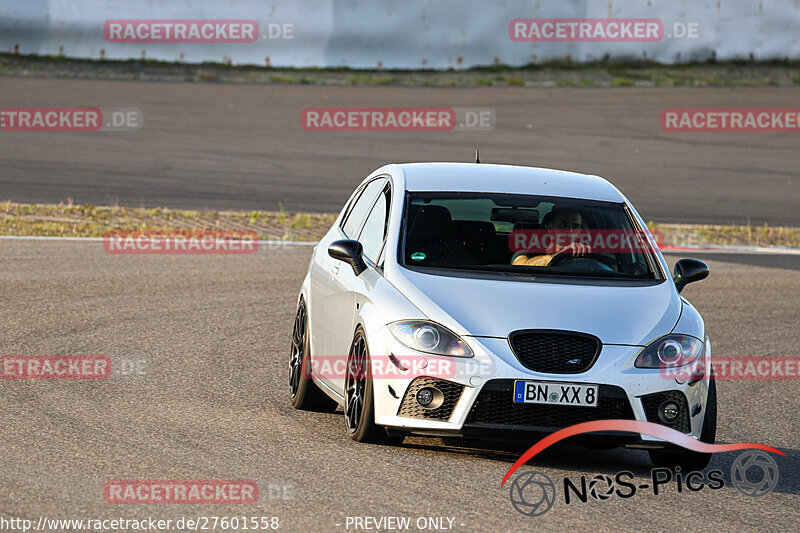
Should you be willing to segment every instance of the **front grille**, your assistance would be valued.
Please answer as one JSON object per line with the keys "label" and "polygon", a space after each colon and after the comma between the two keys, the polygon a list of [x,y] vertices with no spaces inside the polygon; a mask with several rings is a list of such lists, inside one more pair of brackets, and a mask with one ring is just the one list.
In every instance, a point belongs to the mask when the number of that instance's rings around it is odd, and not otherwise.
{"label": "front grille", "polygon": [[[422,377],[414,379],[406,391],[398,411],[398,416],[414,418],[442,420],[444,421],[449,420],[456,405],[462,394],[464,386],[459,384],[443,380],[427,377]],[[422,406],[417,402],[416,397],[417,392],[424,387],[433,387],[439,389],[443,394],[444,398],[443,402],[439,407],[432,409],[426,408]]]}
{"label": "front grille", "polygon": [[[689,433],[691,429],[690,424],[689,409],[686,397],[682,392],[676,391],[669,391],[642,396],[641,398],[646,417],[649,422],[660,424],[677,430],[683,433]],[[678,405],[679,411],[679,416],[671,423],[666,423],[660,419],[658,412],[659,406],[664,402],[670,400],[674,402]]]}
{"label": "front grille", "polygon": [[599,339],[591,335],[571,332],[526,330],[511,333],[509,340],[512,350],[522,365],[531,370],[544,373],[573,374],[585,372],[593,365],[601,349],[601,343]]}
{"label": "front grille", "polygon": [[626,395],[622,388],[608,385],[599,385],[598,394],[598,403],[596,407],[582,407],[559,405],[520,403],[513,403],[513,394],[514,380],[491,380],[484,385],[467,418],[466,423],[471,424],[498,426],[520,426],[550,429],[559,429],[583,422],[606,419],[620,419],[631,420],[635,419]]}

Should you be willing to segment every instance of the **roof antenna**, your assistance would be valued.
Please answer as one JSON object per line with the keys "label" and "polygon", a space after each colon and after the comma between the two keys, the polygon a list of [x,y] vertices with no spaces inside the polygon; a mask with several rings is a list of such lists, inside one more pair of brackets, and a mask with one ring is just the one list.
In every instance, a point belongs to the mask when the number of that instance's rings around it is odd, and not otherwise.
{"label": "roof antenna", "polygon": [[475,163],[478,164],[480,163],[479,155],[479,151],[476,147]]}

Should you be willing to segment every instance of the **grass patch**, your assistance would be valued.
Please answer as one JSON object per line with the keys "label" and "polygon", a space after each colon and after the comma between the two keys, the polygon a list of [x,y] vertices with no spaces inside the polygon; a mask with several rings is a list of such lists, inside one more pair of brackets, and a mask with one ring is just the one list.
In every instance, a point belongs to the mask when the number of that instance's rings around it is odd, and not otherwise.
{"label": "grass patch", "polygon": [[[219,81],[220,77],[216,74],[204,71],[198,71],[197,76],[198,81],[210,82],[214,82]],[[138,73],[133,76],[136,78],[140,77]]]}
{"label": "grass patch", "polygon": [[213,211],[177,210],[163,207],[149,208],[135,208],[112,206],[73,205],[71,201],[55,205],[20,204],[8,201],[0,204],[0,235],[32,236],[101,237],[112,230],[131,231],[201,231],[205,230],[226,231],[254,231],[263,239],[280,239],[300,241],[318,241],[334,222],[337,214],[301,213],[288,213],[281,204],[279,211],[262,211],[258,210],[221,212]]}
{"label": "grass patch", "polygon": [[378,78],[371,78],[369,83],[375,85],[395,85],[400,83],[399,78],[393,77],[382,77]]}
{"label": "grass patch", "polygon": [[713,86],[726,86],[730,85],[730,81],[718,76],[711,76],[703,80],[706,85]]}
{"label": "grass patch", "polygon": [[307,214],[302,214],[298,213],[292,218],[291,227],[295,229],[310,229],[314,227],[315,223],[311,216]]}
{"label": "grass patch", "polygon": [[763,225],[759,226],[751,225],[697,225],[659,224],[649,221],[648,226],[652,232],[659,232],[663,237],[664,242],[680,246],[685,245],[693,245],[697,246],[708,245],[772,246],[800,248],[800,228]]}
{"label": "grass patch", "polygon": [[633,80],[626,78],[613,78],[610,82],[611,86],[616,87],[633,87],[635,84]]}
{"label": "grass patch", "polygon": [[[178,231],[183,230],[254,231],[263,239],[278,239],[302,241],[318,241],[336,220],[336,213],[311,213],[287,212],[281,203],[278,211],[222,211],[177,210],[164,207],[136,208],[113,206],[75,205],[71,200],[58,204],[22,204],[9,201],[0,203],[0,235],[35,236],[101,237],[111,230],[136,231]],[[652,232],[663,235],[663,241],[674,245],[732,245],[800,247],[800,228],[762,225],[685,225],[648,222],[648,226]]]}
{"label": "grass patch", "polygon": [[368,76],[360,75],[355,75],[347,78],[347,81],[352,85],[356,85],[365,84],[369,83],[370,79]]}

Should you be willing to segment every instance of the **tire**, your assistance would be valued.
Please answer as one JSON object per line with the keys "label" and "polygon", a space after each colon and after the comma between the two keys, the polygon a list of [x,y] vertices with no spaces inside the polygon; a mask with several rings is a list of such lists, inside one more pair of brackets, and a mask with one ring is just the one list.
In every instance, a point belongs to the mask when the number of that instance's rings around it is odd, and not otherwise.
{"label": "tire", "polygon": [[[649,453],[651,461],[655,467],[666,467],[674,470],[676,466],[681,466],[681,472],[700,471],[708,466],[712,454],[701,453],[685,450],[678,451],[668,450],[650,450]],[[713,444],[715,440],[717,423],[717,394],[715,381],[712,377],[710,382],[707,407],[700,439],[701,442]]]}
{"label": "tire", "polygon": [[310,373],[310,365],[311,357],[308,339],[308,330],[307,309],[303,300],[301,299],[295,319],[292,336],[292,343],[290,352],[289,371],[289,385],[290,401],[294,408],[301,410],[320,412],[334,412],[339,404],[328,396],[314,383]]}
{"label": "tire", "polygon": [[344,416],[346,429],[349,437],[357,442],[395,444],[401,443],[404,439],[404,435],[390,436],[384,428],[375,424],[374,419],[374,403],[373,384],[369,359],[369,352],[363,328],[359,326],[356,331],[349,353],[346,367]]}

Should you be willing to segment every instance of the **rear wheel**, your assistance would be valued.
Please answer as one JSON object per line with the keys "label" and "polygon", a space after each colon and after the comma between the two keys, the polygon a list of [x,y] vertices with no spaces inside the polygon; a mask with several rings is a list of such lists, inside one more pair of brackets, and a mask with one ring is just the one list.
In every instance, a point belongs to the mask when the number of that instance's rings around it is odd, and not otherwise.
{"label": "rear wheel", "polygon": [[311,373],[310,345],[308,331],[307,309],[305,303],[301,299],[294,322],[289,365],[289,378],[290,400],[295,409],[323,412],[334,412],[339,405],[324,393],[313,381]]}
{"label": "rear wheel", "polygon": [[[682,472],[695,471],[700,471],[707,467],[711,458],[711,454],[695,452],[681,449],[680,451],[668,450],[650,450],[649,455],[654,466],[673,469],[680,465]],[[706,443],[713,444],[715,440],[717,420],[717,396],[715,379],[710,381],[707,405],[700,441]]]}
{"label": "rear wheel", "polygon": [[369,351],[363,329],[359,326],[355,334],[348,356],[346,371],[344,416],[348,435],[357,442],[388,443],[400,443],[405,439],[403,435],[390,436],[384,428],[375,424],[374,419],[374,403],[373,384],[369,360]]}

